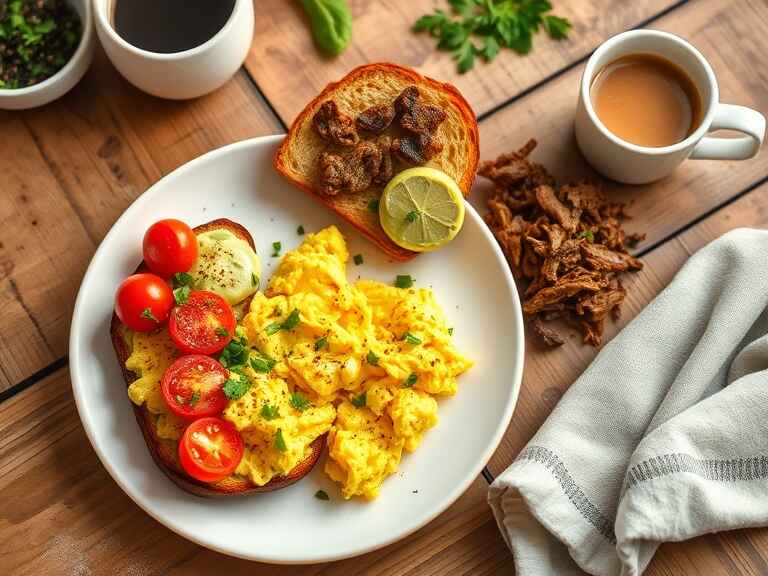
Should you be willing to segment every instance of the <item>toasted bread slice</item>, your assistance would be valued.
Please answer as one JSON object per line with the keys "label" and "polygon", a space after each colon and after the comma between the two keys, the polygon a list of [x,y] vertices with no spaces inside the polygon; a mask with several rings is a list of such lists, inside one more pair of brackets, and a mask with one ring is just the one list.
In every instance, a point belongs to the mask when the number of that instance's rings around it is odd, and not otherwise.
{"label": "toasted bread slice", "polygon": [[[183,471],[178,458],[178,441],[158,438],[152,415],[145,405],[137,406],[131,402],[138,423],[153,459],[160,469],[178,486],[184,490],[195,495],[205,497],[222,497],[249,493],[273,491],[293,484],[311,471],[321,455],[324,444],[325,435],[318,437],[311,445],[312,453],[284,477],[275,478],[263,486],[257,486],[245,478],[233,475],[215,483],[209,484],[196,481],[190,477]],[[126,368],[126,362],[131,353],[131,337],[129,331],[113,312],[110,330],[111,340],[122,371],[126,387],[138,377]],[[227,229],[255,249],[253,238],[242,225],[227,219],[218,219],[194,228],[196,235],[213,230]],[[143,262],[137,269],[135,273],[148,271]],[[240,305],[246,310],[250,304],[251,296]]]}
{"label": "toasted bread slice", "polygon": [[408,86],[414,85],[420,90],[421,102],[439,107],[447,113],[447,117],[438,128],[437,135],[443,144],[443,151],[426,164],[445,172],[458,183],[465,196],[469,195],[475,177],[479,155],[479,134],[475,114],[467,102],[455,87],[423,76],[409,68],[389,63],[380,63],[361,66],[353,70],[340,81],[330,84],[313,100],[304,109],[294,121],[274,160],[275,168],[291,182],[312,195],[349,222],[380,247],[392,258],[403,261],[412,258],[416,253],[400,247],[389,238],[379,224],[378,214],[368,209],[369,201],[380,198],[383,188],[375,185],[360,193],[329,196],[319,193],[315,186],[317,157],[329,145],[312,129],[312,118],[321,104],[330,99],[335,100],[340,110],[353,118],[369,107],[391,102]]}

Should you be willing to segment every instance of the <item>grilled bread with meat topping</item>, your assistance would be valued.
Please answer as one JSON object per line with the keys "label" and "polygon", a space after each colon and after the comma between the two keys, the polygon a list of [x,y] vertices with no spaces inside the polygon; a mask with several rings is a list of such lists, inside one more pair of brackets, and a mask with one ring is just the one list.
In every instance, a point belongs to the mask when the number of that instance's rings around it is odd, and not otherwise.
{"label": "grilled bread with meat topping", "polygon": [[[456,181],[466,197],[469,193],[476,174],[479,155],[479,134],[475,114],[456,88],[421,75],[409,68],[388,63],[359,66],[338,82],[328,85],[297,117],[274,159],[275,168],[291,182],[310,194],[348,221],[393,258],[404,262],[417,254],[398,246],[386,234],[379,223],[378,210],[373,210],[389,178],[413,164],[419,164],[440,169]],[[351,168],[345,165],[344,158],[354,158],[356,164]],[[410,114],[415,101],[422,115]]]}

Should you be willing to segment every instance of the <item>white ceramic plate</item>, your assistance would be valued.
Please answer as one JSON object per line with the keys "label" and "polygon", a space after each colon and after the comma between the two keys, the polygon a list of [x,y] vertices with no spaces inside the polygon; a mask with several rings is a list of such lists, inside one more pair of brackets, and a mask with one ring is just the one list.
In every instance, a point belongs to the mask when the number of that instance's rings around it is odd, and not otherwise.
{"label": "white ceramic plate", "polygon": [[[118,484],[143,509],[172,530],[201,545],[237,557],[276,563],[306,563],[327,561],[361,554],[394,542],[424,525],[452,504],[479,474],[506,430],[517,399],[523,367],[523,335],[521,311],[513,279],[495,240],[474,209],[468,204],[464,229],[448,247],[403,264],[388,261],[381,251],[308,196],[284,182],[272,168],[272,156],[283,136],[253,139],[218,149],[186,164],[151,187],[119,218],[99,247],[84,277],[75,306],[70,339],[70,368],[75,399],[86,432],[101,461]],[[418,286],[432,286],[452,326],[458,347],[477,364],[460,378],[457,396],[439,401],[440,424],[428,432],[416,453],[404,455],[399,472],[385,480],[377,501],[343,500],[337,487],[323,474],[323,462],[296,485],[271,493],[213,500],[195,497],[180,490],[155,466],[136,423],[108,335],[115,289],[141,260],[141,238],[150,223],[166,217],[177,217],[194,226],[224,216],[245,225],[254,237],[268,277],[278,261],[269,257],[272,241],[281,241],[284,252],[299,245],[298,224],[311,232],[336,223],[347,238],[351,254],[363,253],[364,265],[347,267],[350,280],[360,276],[392,283],[396,274],[412,274]],[[322,488],[332,497],[330,502],[316,500],[313,493]]]}

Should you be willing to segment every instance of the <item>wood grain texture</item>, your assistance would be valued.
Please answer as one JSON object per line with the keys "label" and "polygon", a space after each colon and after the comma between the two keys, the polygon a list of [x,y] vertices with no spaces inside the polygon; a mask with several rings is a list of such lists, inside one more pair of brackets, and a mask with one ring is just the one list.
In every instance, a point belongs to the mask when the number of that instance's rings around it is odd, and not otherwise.
{"label": "wood grain texture", "polygon": [[0,564],[3,574],[94,574],[204,574],[215,573],[259,575],[285,574],[316,575],[384,574],[421,575],[498,573],[502,566],[511,566],[511,558],[496,528],[485,500],[487,484],[479,477],[455,505],[428,526],[396,544],[358,558],[327,564],[299,567],[265,565],[231,558],[202,548],[174,534],[139,509],[110,478],[93,451],[80,424],[71,393],[68,371],[62,370],[0,405],[0,542]]}
{"label": "wood grain texture", "polygon": [[675,4],[676,0],[638,0],[631,2],[616,0],[577,0],[554,2],[556,14],[569,18],[574,27],[569,40],[556,43],[541,32],[534,38],[534,50],[527,56],[521,57],[509,50],[503,50],[491,64],[477,62],[474,70],[461,76],[449,53],[436,51],[435,41],[426,34],[411,33],[411,27],[419,17],[438,8],[449,10],[449,4],[443,0],[352,0],[350,4],[354,19],[353,38],[346,51],[337,58],[328,58],[319,53],[312,40],[308,21],[298,2],[281,0],[254,0],[256,19],[255,40],[245,65],[285,123],[289,124],[308,101],[328,83],[339,79],[353,67],[370,62],[389,61],[418,68],[420,72],[458,87],[478,114],[483,114],[586,55],[609,36],[637,25]]}
{"label": "wood grain texture", "polygon": [[[702,0],[684,5],[657,21],[653,27],[671,32],[690,40],[708,59],[718,77],[722,102],[746,105],[762,111],[768,110],[768,75],[755,73],[754,65],[768,50],[768,3],[745,0]],[[671,176],[652,185],[632,186],[607,183],[605,189],[612,200],[630,203],[628,212],[634,217],[625,227],[631,232],[647,232],[647,240],[637,247],[641,250],[675,234],[678,230],[768,174],[768,155],[763,153],[748,161],[734,162],[691,160],[686,162]],[[546,166],[560,181],[565,182],[585,177],[597,178],[578,152],[572,129],[578,88],[583,66],[579,66],[498,112],[481,124],[481,159],[488,159],[521,146],[532,136],[540,142],[532,157]],[[474,203],[481,206],[488,184],[479,178]],[[750,40],[734,42],[736,37]]]}
{"label": "wood grain texture", "polygon": [[92,253],[113,222],[138,195],[159,178],[181,164],[213,148],[241,139],[282,131],[278,121],[256,93],[249,78],[242,70],[224,88],[209,96],[187,102],[164,101],[140,93],[120,77],[100,52],[91,70],[74,90],[54,104],[24,112],[0,112],[0,263],[0,393],[65,354],[69,322],[77,288]]}

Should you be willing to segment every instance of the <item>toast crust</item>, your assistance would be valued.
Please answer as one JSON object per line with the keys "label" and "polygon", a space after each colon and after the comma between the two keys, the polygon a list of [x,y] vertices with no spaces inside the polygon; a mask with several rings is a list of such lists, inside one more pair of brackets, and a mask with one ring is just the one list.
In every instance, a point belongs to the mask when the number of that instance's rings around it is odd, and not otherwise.
{"label": "toast crust", "polygon": [[374,63],[355,68],[339,81],[331,83],[303,109],[294,121],[286,137],[280,146],[274,158],[274,165],[277,171],[293,184],[303,190],[346,220],[360,232],[376,244],[390,257],[399,261],[407,261],[419,254],[398,246],[385,234],[378,221],[378,216],[367,211],[365,207],[369,201],[380,197],[381,189],[372,187],[356,195],[360,200],[355,207],[348,206],[343,194],[331,197],[319,193],[310,181],[289,166],[292,148],[305,126],[312,121],[312,116],[321,103],[332,97],[340,90],[367,77],[396,77],[399,82],[415,85],[421,89],[433,91],[443,96],[456,113],[462,126],[467,141],[460,143],[467,148],[466,167],[457,182],[465,197],[469,196],[475,178],[479,157],[479,132],[475,113],[456,87],[422,75],[410,68],[391,63]]}
{"label": "toast crust", "polygon": [[[177,441],[158,438],[151,414],[145,405],[138,406],[130,402],[137,422],[152,457],[156,464],[171,481],[185,491],[198,496],[215,498],[278,490],[296,482],[310,472],[319,459],[322,452],[326,435],[320,436],[310,444],[312,451],[310,455],[296,466],[287,476],[275,478],[263,486],[257,486],[246,478],[231,476],[212,484],[199,482],[187,476],[181,467],[177,454]],[[113,311],[110,327],[110,337],[127,387],[136,379],[136,375],[126,368],[126,362],[131,353],[129,345],[124,336],[125,327]],[[217,219],[192,229],[197,234],[219,229],[227,229],[255,249],[253,238],[245,227],[228,219]],[[149,271],[143,261],[134,273]],[[253,296],[245,300],[243,304],[247,310]]]}

